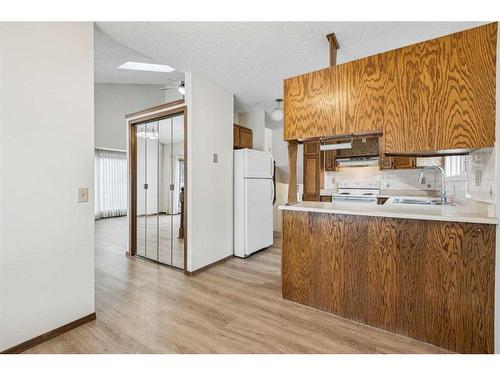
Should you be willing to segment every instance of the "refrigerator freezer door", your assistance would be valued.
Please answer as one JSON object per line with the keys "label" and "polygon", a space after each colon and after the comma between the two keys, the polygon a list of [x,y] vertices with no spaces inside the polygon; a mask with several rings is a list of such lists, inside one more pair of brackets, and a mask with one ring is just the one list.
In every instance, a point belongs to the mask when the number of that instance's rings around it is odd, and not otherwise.
{"label": "refrigerator freezer door", "polygon": [[272,210],[273,190],[273,183],[271,179],[245,179],[245,257],[254,252],[269,246],[273,244],[273,214]]}
{"label": "refrigerator freezer door", "polygon": [[273,168],[273,162],[271,154],[264,152],[255,150],[247,149],[242,150],[245,154],[245,178],[272,178]]}

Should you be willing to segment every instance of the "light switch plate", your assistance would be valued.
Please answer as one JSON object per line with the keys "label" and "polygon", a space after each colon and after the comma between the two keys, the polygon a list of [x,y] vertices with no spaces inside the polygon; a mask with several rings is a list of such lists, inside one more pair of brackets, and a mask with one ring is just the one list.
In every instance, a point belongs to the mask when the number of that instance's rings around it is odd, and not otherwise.
{"label": "light switch plate", "polygon": [[218,163],[218,155],[219,154],[215,153],[213,155],[213,163]]}
{"label": "light switch plate", "polygon": [[79,203],[84,202],[88,202],[88,188],[79,188],[78,193],[78,201]]}

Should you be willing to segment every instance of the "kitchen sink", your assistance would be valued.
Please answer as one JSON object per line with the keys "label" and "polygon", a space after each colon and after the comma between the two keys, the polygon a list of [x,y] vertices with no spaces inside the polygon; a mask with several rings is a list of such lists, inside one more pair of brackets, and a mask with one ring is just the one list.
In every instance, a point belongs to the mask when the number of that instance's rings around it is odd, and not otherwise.
{"label": "kitchen sink", "polygon": [[[394,198],[392,202],[392,203],[401,204],[405,204],[424,205],[443,205],[443,204],[439,198]],[[448,201],[447,203],[446,201],[445,205],[449,205]]]}

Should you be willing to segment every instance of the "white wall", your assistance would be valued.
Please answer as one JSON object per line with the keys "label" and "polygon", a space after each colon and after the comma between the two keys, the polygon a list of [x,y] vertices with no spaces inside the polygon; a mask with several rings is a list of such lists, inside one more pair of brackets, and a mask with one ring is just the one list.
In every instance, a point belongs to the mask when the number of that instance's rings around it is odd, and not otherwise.
{"label": "white wall", "polygon": [[95,86],[95,147],[125,150],[127,149],[127,129],[125,121],[125,115],[134,112],[163,103],[165,99],[164,91],[160,90],[162,85],[113,84],[112,84],[96,83]]}
{"label": "white wall", "polygon": [[263,151],[265,151],[265,114],[264,110],[255,110],[253,111],[239,114],[239,124],[245,127],[252,129],[253,133],[253,149]]}
{"label": "white wall", "polygon": [[268,152],[272,154],[272,129],[266,128],[265,129],[264,136],[265,138],[264,143],[264,147],[263,151]]}
{"label": "white wall", "polygon": [[[177,89],[171,89],[167,90],[161,90],[161,91],[163,94],[163,99],[165,103],[171,102],[177,100],[182,99],[183,97],[178,91]],[[171,84],[167,82],[167,86]]]}
{"label": "white wall", "polygon": [[[233,254],[233,126],[234,116],[233,95],[197,73],[186,73],[186,99],[188,110],[188,124],[187,187],[187,232],[188,254],[187,265],[188,271],[193,271]],[[213,163],[213,154],[218,154],[218,163]]]}
{"label": "white wall", "polygon": [[[0,351],[6,349],[94,312],[94,207],[93,203],[94,169],[93,34],[93,23],[0,23],[0,266]],[[77,203],[78,187],[89,187],[90,199],[88,203]]]}

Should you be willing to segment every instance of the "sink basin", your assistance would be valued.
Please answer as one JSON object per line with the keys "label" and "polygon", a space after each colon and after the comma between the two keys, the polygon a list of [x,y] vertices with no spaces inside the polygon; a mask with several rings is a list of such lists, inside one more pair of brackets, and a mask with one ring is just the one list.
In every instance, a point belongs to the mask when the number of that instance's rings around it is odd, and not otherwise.
{"label": "sink basin", "polygon": [[[392,202],[392,203],[401,204],[405,204],[424,205],[443,205],[443,204],[439,198],[394,198]],[[450,203],[446,203],[444,204],[448,204]]]}

